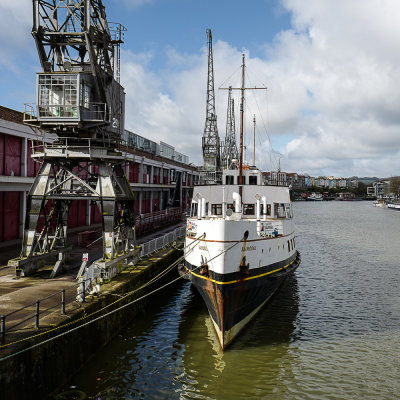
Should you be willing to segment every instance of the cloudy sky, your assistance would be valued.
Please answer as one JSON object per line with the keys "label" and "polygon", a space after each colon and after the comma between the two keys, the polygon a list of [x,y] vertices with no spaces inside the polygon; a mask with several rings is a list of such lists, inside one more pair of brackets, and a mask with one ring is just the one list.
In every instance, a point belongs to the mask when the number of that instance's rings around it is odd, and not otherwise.
{"label": "cloudy sky", "polygon": [[[400,33],[400,2],[396,0],[252,0],[245,2],[238,0],[104,0],[109,21],[121,22],[127,29],[122,55],[122,83],[126,91],[126,128],[157,142],[161,140],[174,146],[179,151],[188,155],[193,163],[201,165],[201,138],[204,130],[207,74],[207,48],[206,27],[213,31],[215,83],[219,134],[224,139],[227,93],[218,87],[239,84],[242,52],[246,55],[248,85],[267,86],[267,91],[248,92],[246,108],[247,115],[246,130],[247,160],[252,161],[252,116],[256,113],[256,164],[264,169],[275,169],[278,157],[283,170],[314,175],[357,176],[391,176],[400,174]],[[23,111],[24,102],[35,102],[35,72],[40,71],[35,46],[30,33],[32,21],[31,0],[0,0],[0,105]]]}

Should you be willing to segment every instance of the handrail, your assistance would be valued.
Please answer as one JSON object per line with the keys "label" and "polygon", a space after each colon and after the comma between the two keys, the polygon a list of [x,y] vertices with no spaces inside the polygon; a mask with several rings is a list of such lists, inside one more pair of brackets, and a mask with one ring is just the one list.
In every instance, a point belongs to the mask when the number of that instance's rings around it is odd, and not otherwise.
{"label": "handrail", "polygon": [[[65,308],[66,302],[65,295],[66,291],[73,289],[81,288],[80,293],[82,297],[82,302],[85,302],[85,296],[89,292],[91,284],[91,279],[89,278],[81,282],[70,286],[45,297],[39,299],[25,306],[11,312],[0,317],[0,343],[3,344],[5,343],[5,334],[9,332],[18,326],[31,319],[35,318],[35,328],[39,330],[39,322],[40,314],[43,314],[61,305],[61,314],[65,316]],[[18,322],[13,325],[6,328],[6,318],[33,306],[35,306],[35,313],[23,320]],[[51,298],[56,296],[60,294],[61,292],[61,301],[53,306],[47,308],[43,310],[40,310],[40,303]],[[89,285],[85,285],[87,281],[90,281]]]}
{"label": "handrail", "polygon": [[[72,289],[78,289],[79,291],[78,295],[81,296],[82,302],[85,302],[86,295],[90,290],[92,279],[88,278],[78,283],[70,286],[47,296],[39,299],[25,306],[4,315],[0,315],[0,344],[5,344],[5,334],[18,326],[31,319],[35,318],[35,328],[39,330],[40,322],[40,315],[45,313],[61,305],[61,315],[65,315],[66,298],[65,296],[66,292]],[[180,237],[184,236],[186,228],[185,226],[174,229],[175,230],[141,245],[140,259],[141,258],[145,257],[161,249],[166,247],[175,241]],[[34,314],[21,321],[11,326],[6,327],[6,318],[7,318],[32,306],[36,306]],[[61,293],[61,301],[52,306],[40,311],[40,303]],[[176,212],[181,208],[177,208]],[[89,281],[88,285],[85,284]]]}

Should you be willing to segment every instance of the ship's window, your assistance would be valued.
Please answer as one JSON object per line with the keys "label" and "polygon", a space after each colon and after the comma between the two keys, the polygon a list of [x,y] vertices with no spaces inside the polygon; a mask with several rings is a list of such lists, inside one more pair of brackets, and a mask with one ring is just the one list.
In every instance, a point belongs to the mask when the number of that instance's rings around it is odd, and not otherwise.
{"label": "ship's window", "polygon": [[287,244],[288,248],[288,252],[290,252],[291,248],[290,247],[290,242],[288,239]]}
{"label": "ship's window", "polygon": [[211,209],[211,214],[214,215],[222,215],[222,204],[212,204]]}
{"label": "ship's window", "polygon": [[283,206],[285,206],[285,210],[286,216],[287,218],[291,218],[292,216],[292,212],[291,205],[288,203],[287,203]]}
{"label": "ship's window", "polygon": [[255,204],[244,204],[243,207],[243,214],[246,215],[254,215],[255,213]]}
{"label": "ship's window", "polygon": [[270,216],[271,214],[271,204],[267,204],[267,215]]}
{"label": "ship's window", "polygon": [[198,203],[196,202],[197,203],[192,203],[191,214],[189,214],[193,217],[197,216],[198,207]]}
{"label": "ship's window", "polygon": [[[242,176],[242,184],[245,185],[246,183],[246,177],[244,176]],[[237,184],[241,184],[239,183],[240,181],[240,176],[237,176]]]}
{"label": "ship's window", "polygon": [[257,185],[257,176],[249,176],[249,185]]}
{"label": "ship's window", "polygon": [[285,213],[285,208],[283,203],[277,204],[279,203],[275,203],[276,210],[276,216],[279,218],[285,218],[286,214]]}
{"label": "ship's window", "polygon": [[226,184],[229,185],[233,185],[234,183],[234,176],[232,175],[226,175]]}
{"label": "ship's window", "polygon": [[208,215],[209,211],[209,202],[206,202],[205,207],[205,215]]}
{"label": "ship's window", "polygon": [[227,207],[225,208],[230,209],[234,211],[234,204],[230,203],[225,206]]}

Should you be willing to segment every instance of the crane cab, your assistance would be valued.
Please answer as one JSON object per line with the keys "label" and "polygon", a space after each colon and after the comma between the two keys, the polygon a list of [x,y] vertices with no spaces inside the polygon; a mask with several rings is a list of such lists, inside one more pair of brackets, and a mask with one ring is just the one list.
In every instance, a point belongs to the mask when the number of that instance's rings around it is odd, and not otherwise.
{"label": "crane cab", "polygon": [[37,73],[37,102],[33,105],[25,105],[25,122],[41,126],[46,129],[56,129],[59,134],[61,126],[70,133],[75,127],[83,130],[92,128],[96,126],[107,126],[107,130],[112,134],[123,132],[124,110],[125,94],[123,88],[114,80],[103,90],[105,99],[101,99],[95,86],[95,81],[92,74],[87,72],[63,72]]}

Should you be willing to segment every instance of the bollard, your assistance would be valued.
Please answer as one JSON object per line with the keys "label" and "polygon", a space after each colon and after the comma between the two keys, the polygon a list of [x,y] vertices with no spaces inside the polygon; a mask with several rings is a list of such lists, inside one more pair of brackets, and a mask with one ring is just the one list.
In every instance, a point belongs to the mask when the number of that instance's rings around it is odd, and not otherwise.
{"label": "bollard", "polygon": [[1,339],[1,343],[2,345],[5,344],[5,320],[6,318],[3,314],[1,317],[0,329]]}
{"label": "bollard", "polygon": [[36,302],[36,306],[35,323],[35,328],[38,329],[39,329],[39,312],[40,314],[39,308],[40,302],[38,299]]}
{"label": "bollard", "polygon": [[63,315],[67,314],[65,312],[65,289],[62,289],[62,293],[61,306],[61,314]]}
{"label": "bollard", "polygon": [[85,302],[85,280],[83,280],[81,284],[82,300],[82,302]]}

